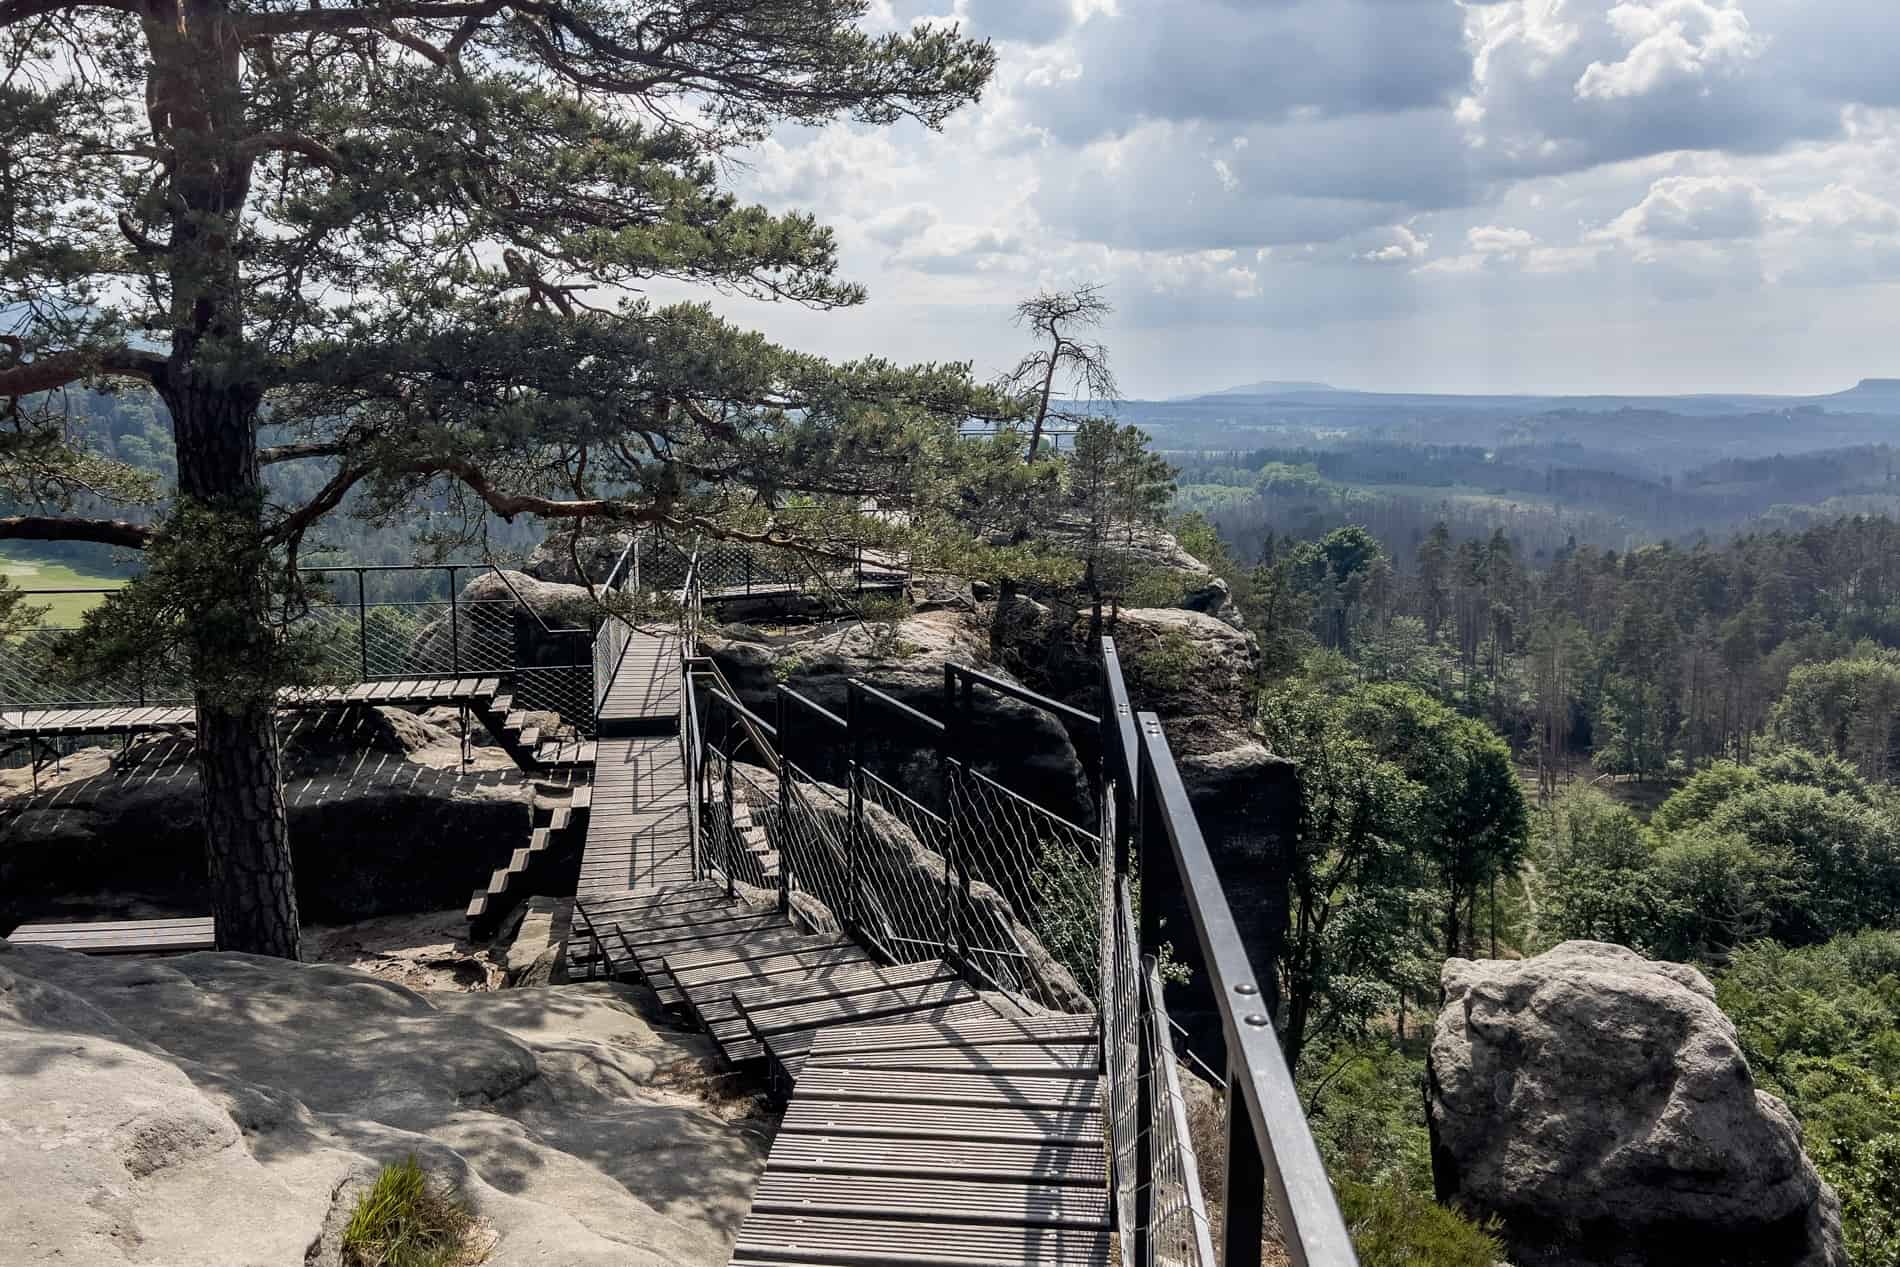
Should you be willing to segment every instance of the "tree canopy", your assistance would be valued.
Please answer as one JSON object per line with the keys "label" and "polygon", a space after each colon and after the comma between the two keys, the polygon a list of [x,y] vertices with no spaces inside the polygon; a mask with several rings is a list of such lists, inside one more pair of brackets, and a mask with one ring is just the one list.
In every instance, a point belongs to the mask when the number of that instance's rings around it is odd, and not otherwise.
{"label": "tree canopy", "polygon": [[[298,601],[295,564],[306,537],[349,496],[392,518],[425,491],[504,518],[534,515],[573,524],[651,524],[794,548],[825,549],[840,517],[915,528],[953,492],[956,423],[999,406],[962,365],[826,364],[732,327],[701,305],[656,305],[638,292],[655,281],[697,282],[721,292],[830,308],[861,302],[863,289],[838,276],[835,239],[809,215],[744,204],[723,184],[721,161],[785,123],[939,124],[978,95],[993,69],[993,50],[941,24],[876,37],[859,28],[869,0],[418,0],[332,8],[259,0],[0,0],[0,246],[0,309],[11,329],[0,342],[0,478],[45,510],[0,518],[0,536],[175,545],[104,617],[173,611],[199,692],[196,730],[220,939],[236,948],[296,954],[296,913],[285,842],[271,682],[286,666],[276,605]],[[165,405],[177,451],[177,496],[154,517],[90,513],[151,492],[101,479],[64,425],[69,388],[143,383]],[[259,470],[287,460],[330,464],[312,496],[273,505]]]}

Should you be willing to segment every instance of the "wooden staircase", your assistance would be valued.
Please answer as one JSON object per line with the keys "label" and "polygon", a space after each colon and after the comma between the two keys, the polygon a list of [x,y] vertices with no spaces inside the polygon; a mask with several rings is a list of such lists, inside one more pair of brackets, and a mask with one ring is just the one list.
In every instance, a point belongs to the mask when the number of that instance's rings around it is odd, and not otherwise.
{"label": "wooden staircase", "polygon": [[475,890],[466,911],[472,939],[491,937],[507,914],[523,900],[539,891],[555,892],[571,886],[571,876],[560,878],[551,873],[558,867],[571,871],[577,866],[591,810],[591,787],[579,786],[567,804],[535,812],[542,821],[532,828],[528,845],[515,850],[508,864],[495,870],[486,887]]}
{"label": "wooden staircase", "polygon": [[595,743],[591,741],[556,740],[544,736],[538,725],[531,723],[529,712],[516,708],[513,696],[498,684],[496,693],[472,699],[471,706],[487,731],[524,772],[528,773],[591,766],[595,758]]}

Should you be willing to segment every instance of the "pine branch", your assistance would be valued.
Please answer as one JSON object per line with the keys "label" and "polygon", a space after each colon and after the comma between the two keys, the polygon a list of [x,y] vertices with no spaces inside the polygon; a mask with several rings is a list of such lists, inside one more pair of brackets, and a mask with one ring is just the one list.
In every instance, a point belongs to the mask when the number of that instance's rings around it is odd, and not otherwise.
{"label": "pine branch", "polygon": [[151,526],[123,520],[78,518],[52,516],[0,516],[0,539],[51,541],[88,541],[143,550],[157,535],[157,530]]}
{"label": "pine branch", "polygon": [[154,382],[166,366],[166,359],[156,354],[123,347],[104,349],[77,349],[41,355],[29,362],[0,369],[0,398],[27,396],[69,385],[97,374],[133,378]]}

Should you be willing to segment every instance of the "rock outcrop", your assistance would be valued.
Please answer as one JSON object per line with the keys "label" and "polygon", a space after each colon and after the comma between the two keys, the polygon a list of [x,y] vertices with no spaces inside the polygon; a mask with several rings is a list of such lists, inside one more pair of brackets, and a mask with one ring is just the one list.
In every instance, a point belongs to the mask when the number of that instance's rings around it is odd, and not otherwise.
{"label": "rock outcrop", "polygon": [[411,1155],[458,1186],[493,1240],[487,1267],[556,1263],[569,1267],[710,1267],[724,1262],[764,1154],[759,1131],[690,1093],[706,1072],[704,1039],[671,1031],[643,991],[608,985],[429,996],[352,971],[223,953],[115,962],[0,942],[0,1048],[8,1058],[0,1089],[0,1258],[10,1264],[338,1267],[341,1223],[379,1165]]}
{"label": "rock outcrop", "polygon": [[1844,1267],[1837,1200],[1802,1151],[1798,1124],[1778,1098],[1756,1090],[1733,1026],[1716,1005],[1711,984],[1691,966],[1648,961],[1627,948],[1595,942],[1569,942],[1525,962],[1448,960],[1441,976],[1446,1000],[1437,1022],[1429,1060],[1428,1112],[1438,1195],[1476,1214],[1500,1216],[1517,1267],[1667,1267],[1687,1263],[1718,1267]]}
{"label": "rock outcrop", "polygon": [[[842,717],[846,710],[849,681],[857,678],[930,717],[944,715],[944,664],[953,662],[1003,676],[988,660],[986,634],[968,614],[947,608],[916,613],[896,622],[839,623],[772,636],[734,625],[702,638],[702,650],[717,662],[743,703],[769,719],[776,715],[776,688],[783,683]],[[1072,821],[1093,822],[1094,808],[1086,770],[1066,729],[1049,713],[986,690],[972,693],[973,716],[967,741],[976,767]],[[896,726],[887,742],[870,744],[867,758],[876,772],[925,803],[934,803],[942,776],[933,763],[916,759],[920,736]],[[843,780],[843,751],[814,745],[812,774],[836,783]]]}
{"label": "rock outcrop", "polygon": [[[392,913],[431,911],[466,904],[468,893],[527,840],[535,788],[499,749],[480,750],[465,768],[455,735],[395,709],[354,709],[297,716],[286,726],[285,791],[300,909],[307,921],[337,923]],[[97,748],[65,757],[63,772],[46,772],[37,793],[23,771],[5,772],[6,795],[0,795],[0,930],[22,919],[117,913],[129,918],[209,909],[198,779],[189,740],[159,737],[133,743],[123,754]]]}

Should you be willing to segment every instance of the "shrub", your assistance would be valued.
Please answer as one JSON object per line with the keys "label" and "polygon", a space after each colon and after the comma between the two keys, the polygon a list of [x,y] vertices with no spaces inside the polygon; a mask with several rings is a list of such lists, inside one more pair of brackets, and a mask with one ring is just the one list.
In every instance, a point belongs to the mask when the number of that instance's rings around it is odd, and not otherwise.
{"label": "shrub", "polygon": [[343,1236],[343,1261],[351,1267],[449,1267],[467,1261],[473,1218],[464,1203],[451,1190],[428,1179],[412,1155],[399,1162],[384,1166],[371,1188],[359,1198]]}
{"label": "shrub", "polygon": [[1336,1184],[1343,1214],[1357,1249],[1361,1267],[1491,1267],[1504,1257],[1494,1222],[1481,1225],[1438,1203],[1429,1194],[1418,1192],[1403,1180],[1395,1180],[1376,1186],[1347,1179]]}

